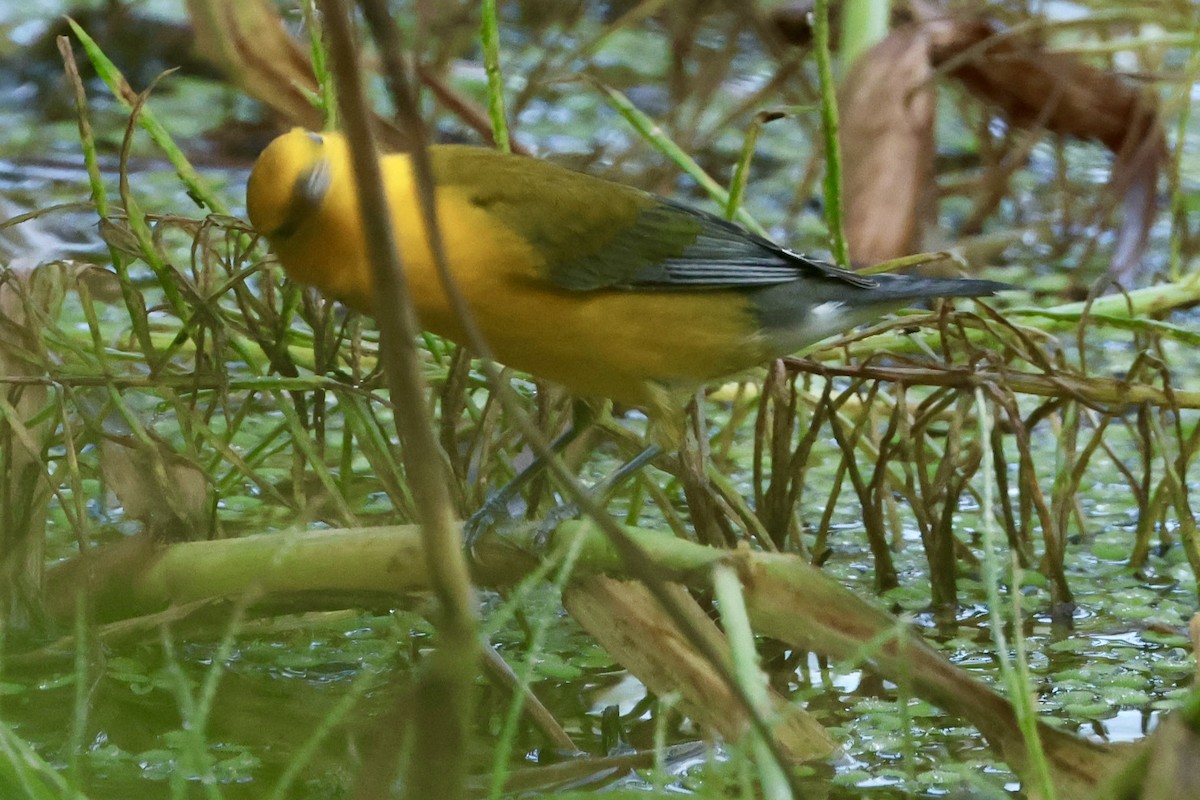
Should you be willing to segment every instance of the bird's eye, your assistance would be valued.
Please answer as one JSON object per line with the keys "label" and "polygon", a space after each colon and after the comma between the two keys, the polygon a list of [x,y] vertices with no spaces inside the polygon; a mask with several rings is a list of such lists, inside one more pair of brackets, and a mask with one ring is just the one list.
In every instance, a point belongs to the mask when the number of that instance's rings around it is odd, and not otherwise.
{"label": "bird's eye", "polygon": [[323,138],[320,134],[310,131],[306,131],[307,135],[309,139],[313,142],[318,145],[323,144]]}
{"label": "bird's eye", "polygon": [[297,199],[311,206],[319,205],[330,185],[330,165],[328,159],[321,158],[300,176],[296,184]]}
{"label": "bird's eye", "polygon": [[275,240],[282,240],[294,235],[319,207],[330,186],[331,175],[328,159],[320,158],[310,167],[300,172],[293,185],[293,190],[287,207],[282,215],[282,222],[273,230],[267,234]]}

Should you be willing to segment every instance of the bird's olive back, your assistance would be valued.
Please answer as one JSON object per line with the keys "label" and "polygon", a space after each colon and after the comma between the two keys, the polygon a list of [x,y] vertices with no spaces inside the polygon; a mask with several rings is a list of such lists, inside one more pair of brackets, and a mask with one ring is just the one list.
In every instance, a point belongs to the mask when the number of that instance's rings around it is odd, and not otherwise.
{"label": "bird's olive back", "polygon": [[648,265],[682,252],[695,238],[698,227],[686,221],[673,227],[646,223],[655,213],[659,199],[641,190],[582,174],[536,159],[465,146],[439,146],[432,149],[437,185],[459,187],[469,202],[521,236],[542,256],[548,279],[561,288],[575,290],[615,287],[632,283],[634,276]]}

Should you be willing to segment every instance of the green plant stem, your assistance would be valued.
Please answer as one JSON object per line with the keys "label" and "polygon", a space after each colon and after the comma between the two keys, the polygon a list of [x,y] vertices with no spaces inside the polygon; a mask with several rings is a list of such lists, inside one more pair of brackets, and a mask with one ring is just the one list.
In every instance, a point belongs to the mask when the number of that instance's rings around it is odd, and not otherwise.
{"label": "green plant stem", "polygon": [[500,66],[500,47],[496,0],[483,0],[481,11],[481,27],[480,31],[488,93],[488,108],[495,144],[498,149],[504,152],[511,152],[511,144],[505,105],[503,78]]}
{"label": "green plant stem", "polygon": [[4,721],[0,719],[0,795],[23,800],[86,800],[85,796],[76,789],[68,785],[56,768],[47,762]]}
{"label": "green plant stem", "polygon": [[740,155],[735,167],[725,206],[725,217],[730,220],[734,219],[741,204],[748,178],[750,164],[763,126],[770,118],[766,112],[759,112],[753,119],[745,135]]}
{"label": "green plant stem", "polygon": [[310,55],[313,73],[319,89],[315,99],[327,130],[337,128],[337,101],[335,85],[329,69],[328,53],[321,36],[321,30],[314,0],[304,0],[301,6],[306,28],[309,34]]}
{"label": "green plant stem", "polygon": [[840,27],[841,55],[845,64],[851,65],[865,52],[886,36],[890,19],[890,0],[846,0],[842,7],[842,23]]}
{"label": "green plant stem", "polygon": [[[992,614],[990,628],[1002,679],[1008,690],[1019,727],[1023,735],[1032,772],[1038,791],[1038,796],[1044,800],[1055,800],[1056,790],[1037,725],[1037,714],[1032,693],[1019,606],[1021,571],[1015,550],[1010,555],[1009,580],[1014,638],[1015,662],[1009,652],[1005,628],[1006,622],[1000,611],[1006,607],[1000,593],[1001,578],[993,511],[994,493],[994,477],[990,469],[984,469],[981,515],[985,591]],[[989,407],[985,401],[983,389],[979,387],[975,392],[980,442],[989,442],[992,419]]]}
{"label": "green plant stem", "polygon": [[[1180,83],[1181,88],[1180,95],[1181,105],[1176,126],[1174,152],[1172,158],[1172,191],[1170,199],[1172,224],[1169,247],[1168,272],[1173,281],[1179,281],[1183,274],[1183,246],[1187,233],[1187,212],[1185,190],[1181,182],[1183,171],[1183,156],[1191,122],[1193,90],[1200,72],[1200,37],[1193,36],[1190,55],[1183,73],[1185,77]],[[1200,10],[1196,10],[1191,30],[1200,32]]]}
{"label": "green plant stem", "polygon": [[[107,193],[100,170],[83,86],[69,41],[66,37],[61,37],[58,42],[68,79],[73,89],[81,144],[94,207],[102,225],[108,221],[110,213]],[[152,343],[147,315],[141,295],[133,285],[125,256],[114,245],[108,244],[109,253],[124,303],[129,314],[130,324],[146,359],[156,352]]]}
{"label": "green plant stem", "polygon": [[[734,673],[747,697],[759,714],[769,722],[773,713],[766,677],[761,669],[740,580],[735,570],[726,564],[717,563],[712,572],[712,583],[723,626],[730,642]],[[793,796],[783,765],[777,760],[766,742],[757,732],[752,730],[750,734],[761,781],[763,796],[769,800],[792,800]]]}
{"label": "green plant stem", "polygon": [[[553,612],[540,614],[526,643],[526,654],[520,670],[516,675],[518,686],[507,711],[493,756],[488,797],[492,800],[498,800],[503,795],[510,757],[519,732],[517,728],[525,703],[525,697],[529,692],[536,666],[542,658],[543,645],[554,616]],[[553,587],[561,599],[561,592],[572,575],[583,540],[577,540],[567,548],[554,578]],[[522,587],[529,588],[529,582],[523,582]]]}
{"label": "green plant stem", "polygon": [[850,255],[843,222],[841,195],[842,191],[841,160],[839,140],[839,121],[835,83],[833,77],[829,25],[829,0],[815,0],[813,12],[814,24],[814,51],[817,63],[821,97],[820,103],[826,159],[826,166],[824,182],[824,201],[825,213],[834,260],[841,266],[850,266]]}

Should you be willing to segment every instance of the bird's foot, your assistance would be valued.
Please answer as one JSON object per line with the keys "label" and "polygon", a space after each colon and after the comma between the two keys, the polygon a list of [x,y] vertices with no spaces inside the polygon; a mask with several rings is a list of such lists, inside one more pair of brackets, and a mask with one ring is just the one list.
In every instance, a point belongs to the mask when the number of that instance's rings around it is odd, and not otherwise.
{"label": "bird's foot", "polygon": [[509,507],[515,492],[506,491],[506,486],[488,496],[483,503],[463,524],[463,546],[469,556],[473,556],[475,547],[484,535],[498,526],[511,522],[515,517]]}

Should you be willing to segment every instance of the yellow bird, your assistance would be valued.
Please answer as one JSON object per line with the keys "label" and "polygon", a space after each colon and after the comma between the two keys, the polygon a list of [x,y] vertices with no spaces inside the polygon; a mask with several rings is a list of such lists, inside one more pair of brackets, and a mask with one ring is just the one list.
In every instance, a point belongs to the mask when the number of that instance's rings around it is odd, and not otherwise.
{"label": "yellow bird", "polygon": [[[745,370],[916,301],[953,296],[985,296],[1010,287],[992,281],[858,274],[801,256],[718,217],[643,191],[569,170],[536,159],[467,146],[439,145],[430,148],[440,225],[449,267],[487,342],[501,363],[560,384],[578,395],[605,397],[659,411],[670,409],[706,383]],[[370,315],[387,313],[376,304],[346,139],[340,134],[295,129],[274,140],[259,157],[248,180],[247,207],[251,223],[267,238],[289,276]],[[389,153],[381,163],[393,223],[412,299],[423,328],[462,344],[466,336],[442,288],[424,230],[409,156]]]}

